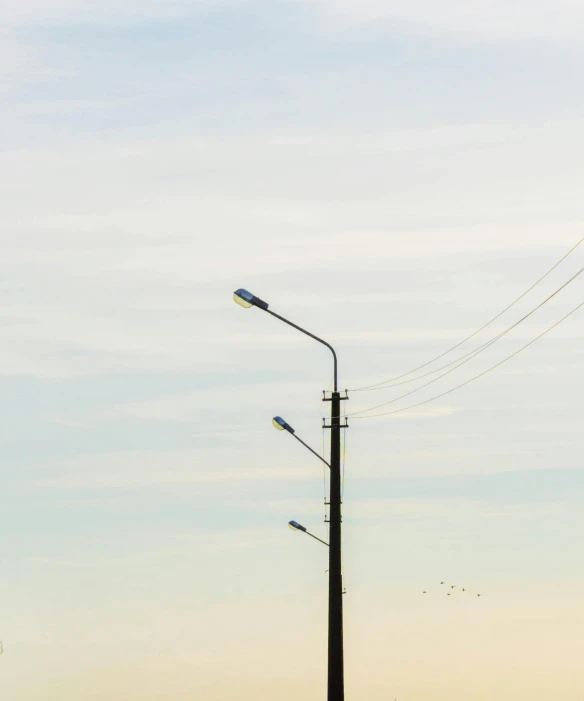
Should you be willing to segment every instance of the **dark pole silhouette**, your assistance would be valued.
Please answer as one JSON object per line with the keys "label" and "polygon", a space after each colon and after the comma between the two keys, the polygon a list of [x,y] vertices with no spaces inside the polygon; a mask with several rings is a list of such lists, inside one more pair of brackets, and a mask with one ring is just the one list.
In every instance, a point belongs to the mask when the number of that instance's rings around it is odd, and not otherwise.
{"label": "dark pole silhouette", "polygon": [[340,465],[341,461],[340,450],[340,395],[335,388],[331,400],[331,447],[330,470],[330,511],[329,562],[329,628],[328,651],[328,701],[344,701],[344,682],[343,633],[343,595],[341,561],[341,484]]}

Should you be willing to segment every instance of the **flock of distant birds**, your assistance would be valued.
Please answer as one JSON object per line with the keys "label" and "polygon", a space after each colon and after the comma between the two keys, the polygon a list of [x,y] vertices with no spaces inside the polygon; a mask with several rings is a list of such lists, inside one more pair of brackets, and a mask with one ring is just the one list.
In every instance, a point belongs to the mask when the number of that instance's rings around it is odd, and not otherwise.
{"label": "flock of distant birds", "polygon": [[[457,585],[446,585],[450,587],[451,591],[445,594],[450,597],[454,591]],[[3,648],[3,641],[0,640],[0,655],[2,655],[4,651]],[[462,593],[466,593],[467,591],[464,587],[459,590]],[[428,590],[424,590],[421,594],[428,594]],[[481,598],[482,594],[481,593],[477,593],[476,596]],[[445,582],[441,580],[440,585],[444,586]]]}
{"label": "flock of distant birds", "polygon": [[[454,591],[457,585],[445,585],[450,587],[451,591],[447,592],[446,595],[450,597]],[[3,641],[0,640],[0,655],[2,655],[4,651],[3,646]],[[464,587],[459,590],[462,593],[466,593],[467,591]],[[421,594],[428,594],[428,590],[424,590]],[[477,593],[476,596],[481,598],[482,594],[481,593]],[[445,582],[441,580],[440,585],[444,586]]]}
{"label": "flock of distant birds", "polygon": [[[447,585],[445,586],[450,587],[451,591],[447,592],[446,595],[450,597],[454,591],[456,587],[456,585]],[[458,590],[462,593],[467,593],[467,591],[464,587]],[[481,592],[476,594],[477,598],[482,596]],[[445,585],[445,581],[441,581],[439,585]],[[424,590],[421,594],[428,594],[428,591]]]}

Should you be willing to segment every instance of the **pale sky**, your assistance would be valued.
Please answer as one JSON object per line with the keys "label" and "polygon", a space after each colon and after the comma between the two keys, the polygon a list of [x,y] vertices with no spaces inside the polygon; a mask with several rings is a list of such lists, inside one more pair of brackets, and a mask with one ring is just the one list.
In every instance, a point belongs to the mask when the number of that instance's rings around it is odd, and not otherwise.
{"label": "pale sky", "polygon": [[[321,395],[332,379],[328,351],[256,309],[243,310],[232,302],[233,289],[247,287],[279,312],[331,342],[339,353],[340,387],[355,388],[408,372],[462,340],[517,298],[583,237],[584,5],[574,0],[456,2],[372,0],[171,1],[5,0],[0,33],[2,224],[0,231],[1,339],[0,587],[1,701],[258,701],[319,701],[326,697],[326,548],[285,527],[294,518],[325,540],[323,466],[291,438],[272,429],[271,418],[279,413],[319,452],[323,448]],[[583,518],[584,307],[534,345],[487,376],[433,403],[396,415],[351,422],[347,433],[344,524],[346,700],[397,701],[581,701],[584,691]],[[584,274],[504,339],[442,380],[386,409],[399,408],[446,391],[516,351],[584,300]],[[518,320],[584,266],[584,242],[533,291],[459,352],[465,354]],[[349,413],[388,401],[410,386],[350,394]],[[440,580],[469,591],[446,598]]]}

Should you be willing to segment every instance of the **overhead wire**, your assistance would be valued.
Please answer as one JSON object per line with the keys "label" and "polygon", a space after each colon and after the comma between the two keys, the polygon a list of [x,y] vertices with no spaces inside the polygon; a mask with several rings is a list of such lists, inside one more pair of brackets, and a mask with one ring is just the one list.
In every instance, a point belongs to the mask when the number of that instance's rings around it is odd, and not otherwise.
{"label": "overhead wire", "polygon": [[[324,462],[322,463],[323,471],[323,484],[324,506],[324,521],[326,524],[327,518],[327,499],[326,476],[326,466]],[[325,427],[323,421],[322,432],[322,456],[325,460]]]}
{"label": "overhead wire", "polygon": [[429,403],[450,394],[455,391],[471,383],[489,373],[517,355],[547,334],[577,311],[584,305],[583,301],[562,318],[529,342],[513,353],[489,368],[477,375],[449,390],[416,404],[386,412],[365,416],[357,416],[355,414],[373,410],[377,407],[347,415],[353,419],[367,419],[394,414],[407,411]]}
{"label": "overhead wire", "polygon": [[346,418],[347,414],[346,413],[345,406],[343,403],[343,410],[344,426],[342,426],[342,437],[343,441],[342,446],[342,469],[341,492],[341,499],[344,495],[344,491],[346,468],[346,439],[347,435]]}
{"label": "overhead wire", "polygon": [[379,391],[389,389],[411,383],[425,378],[437,373],[466,358],[471,359],[480,353],[485,350],[511,330],[521,323],[546,303],[562,289],[569,284],[584,271],[583,267],[553,294],[529,313],[503,331],[473,350],[427,373],[404,381],[377,387],[373,387],[368,390],[350,390],[353,391]]}
{"label": "overhead wire", "polygon": [[540,278],[503,310],[478,329],[462,340],[447,350],[423,364],[407,372],[388,379],[381,382],[353,389],[350,391],[362,391],[371,390],[396,381],[408,376],[430,365],[453,351],[471,339],[493,323],[522,299],[553,272],[556,268],[582,244],[584,237],[582,237],[575,245]]}
{"label": "overhead wire", "polygon": [[[485,344],[474,351],[457,360],[463,360],[445,372],[422,385],[406,393],[368,409],[356,412],[350,415],[352,417],[365,412],[374,410],[393,403],[413,394],[441,379],[447,375],[453,372],[488,348],[536,312],[584,272],[584,266],[582,268],[531,311]],[[448,367],[450,363],[442,368]],[[435,373],[428,373],[427,376]],[[421,377],[416,379],[422,379]]]}
{"label": "overhead wire", "polygon": [[[326,451],[325,430],[325,421],[323,416],[322,427],[322,456],[323,460],[322,464],[323,472],[323,480],[324,522],[327,523],[327,473],[328,471],[325,463],[326,459],[325,455]],[[325,392],[330,392],[335,379],[331,379],[328,388]],[[319,405],[319,414],[323,415],[320,409],[320,405],[322,404],[323,399],[321,399]]]}

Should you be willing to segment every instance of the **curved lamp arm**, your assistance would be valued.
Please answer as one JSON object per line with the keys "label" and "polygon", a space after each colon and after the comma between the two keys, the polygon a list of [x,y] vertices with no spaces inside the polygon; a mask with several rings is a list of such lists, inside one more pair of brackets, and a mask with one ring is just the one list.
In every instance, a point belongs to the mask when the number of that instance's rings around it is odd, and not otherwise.
{"label": "curved lamp arm", "polygon": [[269,309],[269,304],[262,300],[243,288],[240,288],[234,292],[233,296],[235,301],[242,306],[248,308],[252,306],[256,306],[264,311],[317,341],[327,347],[333,353],[334,367],[334,391],[338,392],[338,381],[337,356],[333,347],[327,342],[303,328]]}

